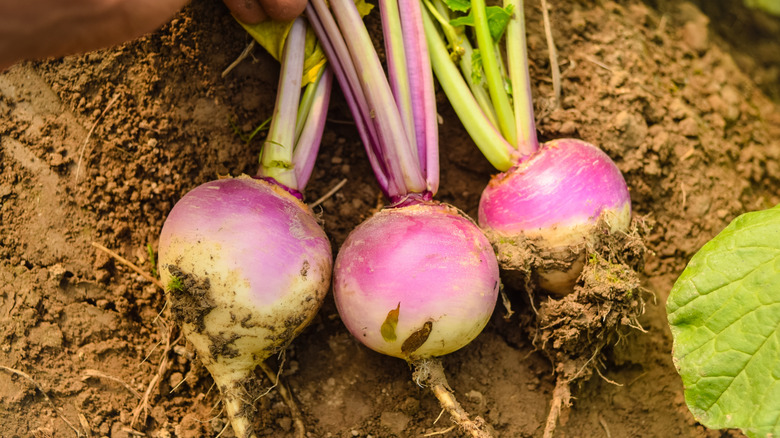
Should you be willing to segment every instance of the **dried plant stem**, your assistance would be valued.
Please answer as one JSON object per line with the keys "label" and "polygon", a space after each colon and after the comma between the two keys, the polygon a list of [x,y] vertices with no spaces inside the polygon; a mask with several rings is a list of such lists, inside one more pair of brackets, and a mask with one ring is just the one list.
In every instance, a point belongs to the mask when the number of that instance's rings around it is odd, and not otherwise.
{"label": "dried plant stem", "polygon": [[96,242],[92,242],[91,245],[107,253],[112,257],[116,259],[121,263],[127,266],[132,270],[138,274],[142,276],[157,286],[161,289],[165,289],[160,281],[153,277],[148,273],[139,268],[139,267],[115,252]]}
{"label": "dried plant stem", "polygon": [[169,352],[171,351],[172,347],[179,339],[172,342],[173,330],[168,325],[163,323],[163,336],[165,339],[165,347],[162,352],[162,356],[156,373],[151,380],[139,403],[134,410],[130,426],[132,428],[138,420],[143,411],[145,418],[148,414],[149,408],[149,401],[152,392],[157,386],[159,382],[167,371],[169,366]]}
{"label": "dried plant stem", "polygon": [[345,178],[340,181],[340,182],[321,197],[315,201],[308,205],[311,209],[318,205],[322,203],[331,197],[346,184],[348,180]]}
{"label": "dried plant stem", "polygon": [[103,118],[108,111],[114,104],[121,94],[116,93],[109,102],[95,121],[92,125],[88,132],[84,142],[80,150],[75,175],[75,179],[77,183],[80,175],[82,161],[83,159],[85,150],[94,131],[96,127]]}
{"label": "dried plant stem", "polygon": [[77,437],[81,437],[83,434],[66,418],[58,407],[54,403],[47,393],[30,375],[19,370],[14,369],[0,364],[0,369],[4,370],[10,373],[15,374],[25,379],[31,383],[38,391],[42,393],[45,398],[61,419],[76,433]]}
{"label": "dried plant stem", "polygon": [[560,105],[561,95],[561,75],[558,60],[557,50],[555,44],[552,33],[547,2],[546,0],[541,0],[542,11],[546,38],[548,49],[554,93],[554,109]]}
{"label": "dried plant stem", "polygon": [[276,388],[278,393],[283,399],[290,410],[290,414],[293,420],[293,424],[295,429],[295,438],[306,438],[306,432],[302,417],[302,413],[295,402],[291,394],[283,383],[279,379],[278,374],[273,371],[264,361],[259,366]]}
{"label": "dried plant stem", "polygon": [[133,388],[128,384],[119,378],[101,372],[97,370],[90,369],[86,369],[82,378],[82,382],[90,378],[98,378],[110,380],[120,384],[128,391],[137,398],[140,399],[142,398],[141,394],[139,393]]}
{"label": "dried plant stem", "polygon": [[473,438],[492,438],[493,434],[487,430],[486,423],[482,418],[478,416],[473,420],[470,419],[468,414],[456,399],[446,379],[441,361],[435,357],[431,359],[425,359],[413,362],[414,370],[414,379],[418,384],[428,386],[432,391],[439,401],[441,405],[450,415],[453,421]]}
{"label": "dried plant stem", "polygon": [[236,67],[245,59],[249,56],[251,52],[254,48],[256,44],[254,38],[245,48],[239,56],[221,73],[221,77],[224,78]]}

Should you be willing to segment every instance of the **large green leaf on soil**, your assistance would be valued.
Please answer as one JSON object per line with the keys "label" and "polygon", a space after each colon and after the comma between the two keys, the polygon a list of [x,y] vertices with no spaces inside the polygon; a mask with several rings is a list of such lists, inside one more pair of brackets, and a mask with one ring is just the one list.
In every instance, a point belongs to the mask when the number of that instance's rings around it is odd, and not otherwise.
{"label": "large green leaf on soil", "polygon": [[768,210],[745,214],[737,218],[694,256],[673,287],[667,302],[668,319],[674,339],[673,358],[685,386],[685,399],[693,415],[704,425],[711,428],[740,428],[750,437],[780,436],[780,205]]}

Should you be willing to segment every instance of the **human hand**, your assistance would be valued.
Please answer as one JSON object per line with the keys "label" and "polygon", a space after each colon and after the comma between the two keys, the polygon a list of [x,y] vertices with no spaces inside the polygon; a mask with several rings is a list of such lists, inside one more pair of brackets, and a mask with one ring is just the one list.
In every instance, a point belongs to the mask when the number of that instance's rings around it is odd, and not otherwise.
{"label": "human hand", "polygon": [[155,29],[168,21],[188,0],[141,0],[127,1],[105,0],[0,0],[0,71],[20,60],[59,56],[92,50],[121,43]]}
{"label": "human hand", "polygon": [[241,21],[248,24],[255,24],[270,19],[282,21],[288,21],[294,19],[303,12],[308,0],[222,0],[231,11],[234,16]]}
{"label": "human hand", "polygon": [[[14,63],[24,59],[36,59],[85,52],[121,43],[156,29],[169,20],[188,0],[0,0],[0,73]],[[291,20],[303,12],[307,0],[222,0],[238,19],[251,24],[270,18],[278,20]]]}

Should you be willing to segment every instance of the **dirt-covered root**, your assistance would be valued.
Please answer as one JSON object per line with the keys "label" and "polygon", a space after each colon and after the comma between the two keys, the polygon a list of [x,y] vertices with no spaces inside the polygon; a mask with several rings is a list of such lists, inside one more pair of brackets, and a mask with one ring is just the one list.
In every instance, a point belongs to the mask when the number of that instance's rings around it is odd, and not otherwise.
{"label": "dirt-covered root", "polygon": [[[509,237],[489,230],[484,232],[493,245],[500,266],[503,283],[512,289],[520,289],[528,291],[532,304],[539,300],[538,294],[543,288],[542,274],[556,273],[573,273],[572,288],[576,285],[574,279],[590,254],[597,254],[614,264],[622,264],[638,272],[643,269],[645,257],[648,251],[643,239],[650,233],[650,223],[643,217],[634,218],[626,230],[616,230],[606,217],[602,215],[587,239],[573,245],[550,247],[548,240],[540,237],[529,237],[523,233]],[[556,292],[552,294],[558,298],[571,292],[567,290],[563,293]]]}
{"label": "dirt-covered root", "polygon": [[[545,428],[545,437],[552,436],[562,410],[570,406],[570,385],[589,379],[602,363],[602,350],[616,341],[622,327],[642,329],[637,320],[644,313],[645,303],[638,273],[643,267],[646,250],[642,239],[649,231],[646,222],[641,219],[634,219],[628,232],[611,232],[608,224],[600,222],[594,239],[583,247],[584,266],[571,293],[562,297],[543,299],[544,295],[540,294],[531,270],[524,274],[522,287],[526,289],[536,311],[535,323],[529,330],[536,346],[546,354],[552,363],[556,378],[556,384]],[[550,266],[553,262],[538,254],[530,261],[537,264],[530,269]],[[578,250],[572,247],[571,254]],[[535,247],[529,245],[531,253]]]}
{"label": "dirt-covered root", "polygon": [[567,408],[571,406],[571,392],[569,382],[559,376],[556,380],[556,383],[550,405],[550,409],[546,420],[543,438],[552,438],[560,415],[563,408]]}
{"label": "dirt-covered root", "polygon": [[234,433],[237,438],[256,438],[253,425],[254,413],[254,408],[250,402],[251,398],[240,385],[235,384],[228,388],[220,388],[222,394],[224,406],[230,420]]}
{"label": "dirt-covered root", "polygon": [[470,419],[468,414],[462,407],[455,397],[453,392],[448,383],[440,360],[436,358],[419,360],[412,363],[414,367],[413,379],[421,386],[428,386],[432,391],[439,401],[443,409],[449,413],[453,421],[473,438],[493,438],[494,436],[487,424],[479,415],[474,420]]}
{"label": "dirt-covered root", "polygon": [[638,274],[625,264],[610,262],[598,253],[593,252],[589,257],[574,292],[559,300],[548,299],[539,306],[535,337],[537,345],[550,359],[553,364],[557,379],[550,410],[545,429],[545,437],[552,436],[558,418],[562,409],[569,406],[570,384],[588,379],[601,364],[601,357],[603,349],[614,342],[621,326],[633,327],[642,330],[637,320],[644,311],[645,304]]}

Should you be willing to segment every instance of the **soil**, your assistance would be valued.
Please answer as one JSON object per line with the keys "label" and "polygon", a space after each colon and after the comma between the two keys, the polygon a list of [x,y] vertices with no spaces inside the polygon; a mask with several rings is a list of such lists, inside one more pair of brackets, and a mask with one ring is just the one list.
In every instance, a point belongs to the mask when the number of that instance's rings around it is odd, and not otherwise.
{"label": "soil", "polygon": [[[0,437],[104,437],[203,437],[219,435],[227,423],[211,378],[167,317],[161,289],[91,243],[104,245],[151,274],[158,233],[169,209],[188,190],[220,175],[254,173],[261,141],[243,142],[235,131],[249,132],[271,115],[279,66],[260,49],[224,78],[220,75],[250,41],[218,1],[196,0],[160,31],[122,46],[78,56],[21,64],[0,75],[0,418]],[[551,110],[552,88],[539,4],[528,2],[529,51],[541,138],[578,137],[600,146],[618,163],[630,187],[635,215],[653,226],[645,242],[651,251],[641,273],[643,286],[651,295],[639,330],[625,328],[594,376],[572,389],[573,406],[561,416],[556,436],[679,437],[741,436],[738,431],[710,431],[698,424],[685,407],[682,384],[671,361],[671,339],[663,307],[669,290],[691,255],[739,214],[780,203],[780,107],[777,98],[776,65],[760,54],[780,54],[779,38],[763,40],[761,50],[740,50],[746,40],[719,33],[724,17],[706,16],[692,3],[560,0],[553,3],[552,20],[562,68],[563,105]],[[312,324],[293,342],[286,354],[282,375],[297,402],[310,437],[411,437],[450,429],[430,391],[416,385],[405,362],[374,353],[349,336],[330,296]],[[484,332],[470,345],[442,359],[451,386],[466,410],[485,419],[501,437],[541,437],[555,381],[551,364],[519,325],[532,314],[521,295],[508,291],[516,314],[506,321],[500,306]],[[317,166],[305,196],[312,202],[346,178],[346,185],[317,209],[336,250],[352,229],[375,209],[381,198],[344,100],[336,92]],[[491,167],[472,144],[445,99],[440,94],[442,173],[439,200],[450,202],[475,217],[479,194],[491,176]],[[278,390],[257,400],[260,436],[294,436],[294,421]],[[460,436],[457,430],[434,436]]]}

